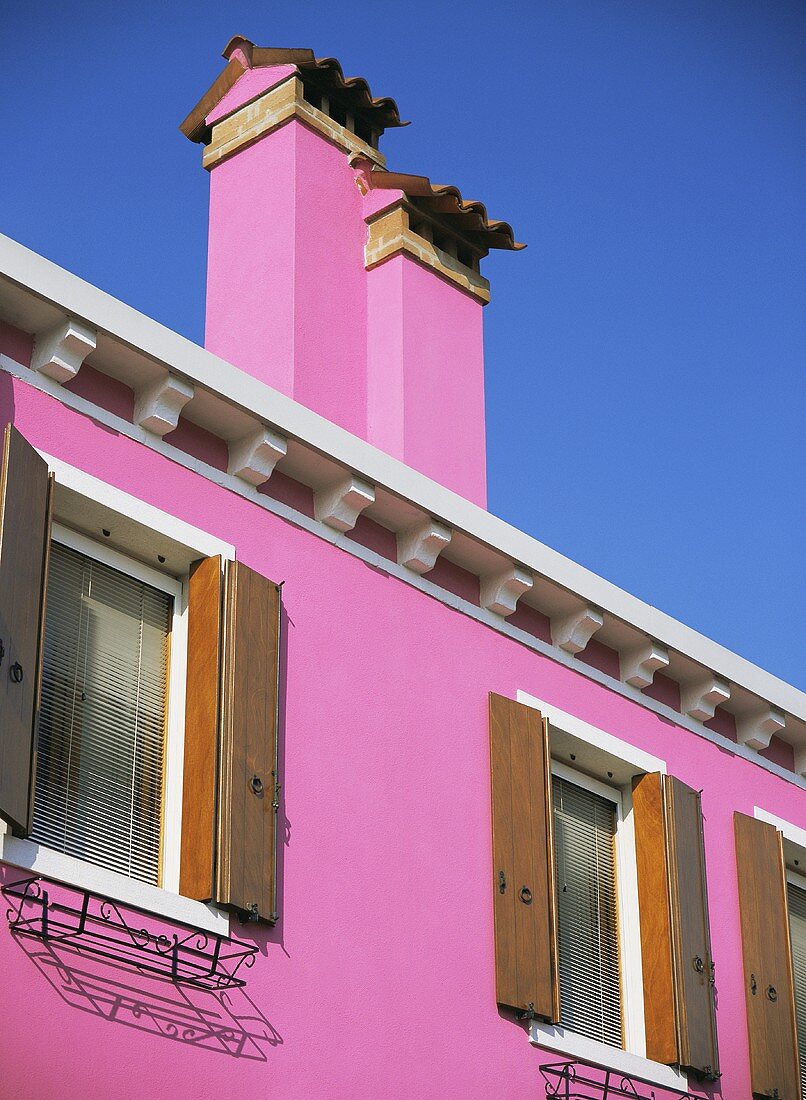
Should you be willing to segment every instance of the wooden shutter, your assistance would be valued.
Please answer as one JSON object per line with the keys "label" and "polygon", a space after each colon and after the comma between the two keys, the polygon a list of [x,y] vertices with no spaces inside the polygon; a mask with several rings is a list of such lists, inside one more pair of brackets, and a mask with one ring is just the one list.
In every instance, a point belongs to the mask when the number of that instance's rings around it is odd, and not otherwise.
{"label": "wooden shutter", "polygon": [[35,771],[34,734],[39,703],[47,569],[50,540],[53,482],[46,463],[10,423],[5,428],[0,491],[0,814],[18,835],[27,835],[31,829],[33,779]]}
{"label": "wooden shutter", "polygon": [[712,976],[712,968],[700,794],[674,777],[651,772],[633,782],[633,805],[638,878],[647,1057],[657,1061],[686,1067],[713,1079],[719,1073]]}
{"label": "wooden shutter", "polygon": [[277,702],[279,655],[280,594],[278,586],[238,562],[226,562],[223,571],[219,557],[202,561],[191,577],[189,589],[188,664],[180,892],[189,896],[210,901],[270,922],[276,920]]}
{"label": "wooden shutter", "polygon": [[800,1093],[792,963],[786,889],[786,875],[781,834],[770,824],[736,813],[734,817],[746,1000],[753,1095],[785,1100],[798,1100]]}
{"label": "wooden shutter", "polygon": [[191,572],[188,588],[188,620],[182,835],[180,863],[180,893],[206,902],[215,897],[215,857],[216,783],[218,760],[219,701],[221,674],[220,662],[223,577],[221,558],[217,556],[199,561]]}
{"label": "wooden shutter", "polygon": [[556,1023],[559,1018],[559,992],[557,963],[556,901],[552,836],[553,822],[547,723],[536,710],[492,693],[489,702],[491,758],[493,851],[493,882],[497,1002]]}

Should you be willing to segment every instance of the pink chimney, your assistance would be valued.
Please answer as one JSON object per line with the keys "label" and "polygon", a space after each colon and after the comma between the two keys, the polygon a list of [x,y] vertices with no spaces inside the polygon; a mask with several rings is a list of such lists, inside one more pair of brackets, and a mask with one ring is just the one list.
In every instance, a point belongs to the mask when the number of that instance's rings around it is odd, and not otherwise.
{"label": "pink chimney", "polygon": [[237,36],[223,52],[228,64],[180,128],[203,147],[203,163],[211,178],[205,345],[211,351],[481,506],[487,504],[483,374],[482,308],[489,300],[489,285],[478,269],[490,248],[520,249],[508,223],[489,221],[483,204],[464,200],[456,188],[432,185],[425,177],[389,172],[377,145],[384,130],[403,125],[394,100],[373,97],[363,78],[345,78],[337,60],[317,58],[306,49],[260,48]]}

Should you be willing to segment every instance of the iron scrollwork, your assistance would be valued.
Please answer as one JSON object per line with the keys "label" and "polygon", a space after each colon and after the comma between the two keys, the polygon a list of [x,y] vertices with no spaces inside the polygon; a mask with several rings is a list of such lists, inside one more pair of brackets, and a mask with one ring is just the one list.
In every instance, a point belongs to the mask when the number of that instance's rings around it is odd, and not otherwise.
{"label": "iron scrollwork", "polygon": [[2,886],[2,895],[11,903],[6,915],[13,935],[33,937],[52,943],[63,944],[78,952],[128,966],[144,974],[152,974],[205,989],[218,991],[246,985],[243,972],[254,965],[257,946],[182,925],[179,932],[155,931],[139,924],[142,914],[138,914],[136,923],[126,917],[118,904],[106,897],[34,877]]}
{"label": "iron scrollwork", "polygon": [[[633,1100],[660,1100],[652,1086],[648,1083],[621,1073],[604,1069],[598,1070],[577,1060],[543,1066],[540,1071],[545,1083],[545,1096],[554,1100],[616,1100],[621,1097]],[[671,1100],[694,1100],[689,1093],[665,1090],[663,1095]]]}

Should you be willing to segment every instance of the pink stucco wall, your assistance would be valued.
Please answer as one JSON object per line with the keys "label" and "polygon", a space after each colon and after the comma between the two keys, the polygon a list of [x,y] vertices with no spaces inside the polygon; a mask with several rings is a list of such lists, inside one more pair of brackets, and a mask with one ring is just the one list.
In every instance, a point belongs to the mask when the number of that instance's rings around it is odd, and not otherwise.
{"label": "pink stucco wall", "polygon": [[484,507],[486,503],[486,469],[482,304],[401,253],[367,273],[368,313],[368,375],[369,441]]}
{"label": "pink stucco wall", "polygon": [[[397,255],[368,273],[364,267],[367,219],[401,195],[397,192],[371,191],[363,197],[345,152],[294,118],[217,165],[210,173],[210,213],[205,344],[210,350],[477,503],[486,504],[486,461],[483,378],[482,306],[478,300],[409,258]],[[287,75],[286,68],[247,71],[207,120],[213,121]]]}
{"label": "pink stucco wall", "polygon": [[[558,1057],[532,1049],[522,1028],[497,1012],[494,989],[487,697],[490,690],[512,697],[522,688],[666,760],[670,771],[703,793],[723,1078],[713,1094],[728,1100],[748,1100],[749,1084],[732,815],[760,805],[806,828],[806,795],[799,789],[463,615],[133,441],[0,374],[0,420],[10,419],[38,447],[235,545],[242,561],[284,584],[287,639],[283,678],[280,924],[272,930],[234,930],[258,943],[261,951],[244,993],[225,1006],[270,1036],[244,1048],[258,1057],[228,1055],[194,1045],[192,1032],[156,1034],[130,1013],[106,1020],[72,987],[36,958],[0,927],[1,1096],[18,1100],[164,1097],[199,1100],[235,1096],[286,1098],[357,1097],[480,1098],[542,1095],[537,1066]],[[195,994],[207,1011],[226,1007]]]}
{"label": "pink stucco wall", "polygon": [[366,435],[366,298],[363,250],[366,231],[361,212],[361,197],[344,153],[294,120],[217,166],[211,173],[206,329],[205,344],[212,351],[354,433]]}

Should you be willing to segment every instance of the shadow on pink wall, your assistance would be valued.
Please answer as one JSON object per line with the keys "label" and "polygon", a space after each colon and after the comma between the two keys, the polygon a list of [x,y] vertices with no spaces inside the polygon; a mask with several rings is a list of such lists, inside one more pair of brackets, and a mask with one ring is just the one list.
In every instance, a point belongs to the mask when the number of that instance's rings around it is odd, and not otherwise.
{"label": "shadow on pink wall", "polygon": [[76,948],[64,943],[50,943],[46,940],[14,936],[14,941],[60,998],[71,1007],[117,1024],[226,1056],[266,1062],[269,1049],[282,1045],[283,1039],[242,988],[212,991],[174,982],[169,979],[137,973],[130,968],[81,954]]}

